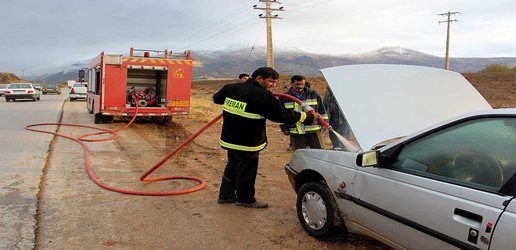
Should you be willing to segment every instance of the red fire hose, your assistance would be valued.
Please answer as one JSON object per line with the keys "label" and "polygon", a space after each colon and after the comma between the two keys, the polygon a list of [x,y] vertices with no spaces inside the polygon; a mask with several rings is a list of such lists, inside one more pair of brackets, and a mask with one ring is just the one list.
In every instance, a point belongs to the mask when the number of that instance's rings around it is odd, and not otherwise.
{"label": "red fire hose", "polygon": [[[129,190],[122,189],[110,186],[104,183],[97,178],[93,172],[89,156],[89,153],[86,142],[98,142],[118,139],[120,136],[116,133],[128,128],[135,120],[138,109],[138,105],[136,105],[135,114],[129,123],[120,129],[114,130],[105,129],[91,126],[74,124],[56,123],[43,123],[27,125],[25,129],[30,131],[51,134],[75,141],[82,146],[86,169],[89,176],[95,184],[105,189],[121,193],[134,195],[157,196],[174,195],[185,194],[197,191],[203,189],[207,183],[202,179],[196,177],[174,176],[168,176],[148,178],[147,177],[161,166],[173,156],[179,152],[188,144],[210,127],[222,118],[222,113],[217,116],[195,133],[189,137],[182,143],[151,168],[142,175],[139,179],[144,182],[149,182],[173,179],[183,179],[197,181],[200,184],[193,188],[184,190],[157,192],[149,192]],[[79,127],[100,130],[96,132],[82,135],[77,138],[75,138],[54,132],[35,129],[32,127],[43,126],[48,126],[50,125]],[[308,112],[314,114],[315,112],[311,107],[305,104],[299,99],[289,95],[278,93],[274,93],[272,94],[278,97],[283,97],[299,103]],[[97,136],[104,134],[112,134],[112,137],[95,139],[87,139],[87,137]],[[328,127],[328,123],[321,118],[319,121],[323,126]]]}
{"label": "red fire hose", "polygon": [[[308,105],[303,102],[299,99],[293,96],[285,94],[279,93],[273,93],[273,95],[279,97],[283,97],[287,99],[289,99],[301,105],[306,112],[311,114],[315,114],[316,113],[314,109]],[[324,118],[320,117],[319,117],[318,121],[322,126],[326,128],[330,128],[330,127],[329,123],[322,119]]]}

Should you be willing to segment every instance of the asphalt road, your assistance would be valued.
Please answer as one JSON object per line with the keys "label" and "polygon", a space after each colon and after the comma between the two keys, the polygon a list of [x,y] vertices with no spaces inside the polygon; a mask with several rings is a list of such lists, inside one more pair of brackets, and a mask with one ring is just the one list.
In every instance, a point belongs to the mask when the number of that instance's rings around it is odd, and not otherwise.
{"label": "asphalt road", "polygon": [[[37,123],[57,122],[60,118],[63,104],[67,94],[60,95],[41,95],[41,100],[36,102],[29,100],[21,100],[13,102],[6,102],[4,96],[0,97],[0,215],[0,249],[33,249],[35,245],[35,236],[36,218],[39,187],[50,143],[53,138],[53,135],[31,132],[24,129],[26,125]],[[55,131],[55,126],[47,129]]]}

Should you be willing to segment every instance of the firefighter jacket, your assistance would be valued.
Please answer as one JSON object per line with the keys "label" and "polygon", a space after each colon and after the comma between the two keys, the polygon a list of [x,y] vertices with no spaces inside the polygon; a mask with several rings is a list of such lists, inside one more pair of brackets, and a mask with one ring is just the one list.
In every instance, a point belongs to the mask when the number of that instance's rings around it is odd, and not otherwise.
{"label": "firefighter jacket", "polygon": [[314,119],[314,115],[303,112],[296,112],[285,108],[273,95],[270,91],[260,85],[252,79],[244,83],[238,83],[228,84],[212,96],[215,104],[224,104],[223,119],[223,124],[220,142],[221,148],[252,152],[263,150],[267,146],[266,127],[266,119],[276,122],[283,123],[294,123],[299,122],[312,123]]}
{"label": "firefighter jacket", "polygon": [[[322,99],[317,92],[309,88],[305,87],[300,97],[295,93],[293,88],[290,88],[285,94],[293,96],[299,99],[305,103],[313,108],[316,112],[320,114],[325,121],[328,121],[328,116],[323,105]],[[281,131],[287,131],[291,134],[301,134],[314,133],[320,130],[321,126],[318,124],[308,124],[308,125],[300,123],[289,123],[285,124],[280,124]],[[295,102],[282,97],[278,100],[287,108],[299,112],[303,112],[302,106]]]}

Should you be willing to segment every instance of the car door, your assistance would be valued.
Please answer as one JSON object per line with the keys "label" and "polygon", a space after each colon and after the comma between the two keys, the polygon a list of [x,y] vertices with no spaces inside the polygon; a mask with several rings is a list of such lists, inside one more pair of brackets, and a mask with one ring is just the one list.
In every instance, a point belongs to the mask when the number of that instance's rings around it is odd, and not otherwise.
{"label": "car door", "polygon": [[495,226],[490,244],[490,249],[514,249],[516,246],[516,237],[514,237],[514,225],[516,225],[516,202],[513,198],[508,204],[504,212],[503,212]]}
{"label": "car door", "polygon": [[[503,186],[516,172],[516,117],[484,117],[476,119],[466,119],[451,125],[439,128],[405,142],[401,145],[387,149],[382,155],[388,159],[377,168],[361,168],[356,177],[354,190],[356,198],[354,209],[357,222],[380,237],[393,241],[401,247],[413,249],[444,249],[451,248],[474,249],[488,249],[494,227],[511,195],[499,193]],[[497,234],[502,235],[507,228],[502,228]]]}

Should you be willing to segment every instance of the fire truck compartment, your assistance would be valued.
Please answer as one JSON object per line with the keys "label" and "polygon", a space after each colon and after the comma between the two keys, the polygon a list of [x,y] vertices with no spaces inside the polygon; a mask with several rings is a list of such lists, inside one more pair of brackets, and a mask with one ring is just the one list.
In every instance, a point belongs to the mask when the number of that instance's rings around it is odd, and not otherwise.
{"label": "fire truck compartment", "polygon": [[136,107],[134,99],[136,98],[139,100],[138,105],[141,107],[166,107],[167,81],[167,75],[168,71],[166,67],[140,66],[128,65],[127,70],[126,97],[126,107]]}

